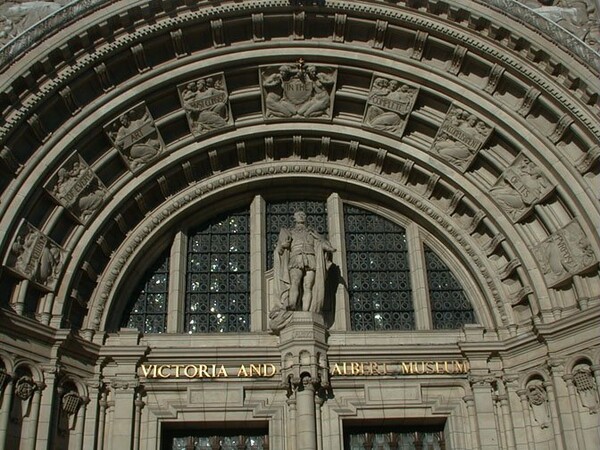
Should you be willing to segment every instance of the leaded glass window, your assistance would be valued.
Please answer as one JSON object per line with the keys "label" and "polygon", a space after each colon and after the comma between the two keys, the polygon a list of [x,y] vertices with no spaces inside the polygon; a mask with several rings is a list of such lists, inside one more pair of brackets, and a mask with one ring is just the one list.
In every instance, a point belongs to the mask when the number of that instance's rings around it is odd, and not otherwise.
{"label": "leaded glass window", "polygon": [[267,230],[266,234],[267,242],[267,269],[273,268],[273,253],[275,249],[281,228],[291,228],[294,224],[293,214],[298,211],[304,211],[307,216],[307,226],[312,228],[323,236],[327,235],[327,216],[326,203],[321,201],[285,201],[287,202],[271,203],[267,203],[266,222]]}
{"label": "leaded glass window", "polygon": [[388,426],[377,429],[352,429],[345,433],[345,450],[364,450],[368,449],[387,450],[443,450],[446,448],[442,426],[437,426],[421,426],[417,427],[403,426]]}
{"label": "leaded glass window", "polygon": [[238,433],[235,434],[226,432],[222,432],[215,434],[209,432],[203,433],[197,433],[192,435],[175,437],[170,438],[167,448],[170,450],[234,450],[269,450],[268,437],[266,434],[262,435],[255,432],[250,431],[242,434]]}
{"label": "leaded glass window", "polygon": [[127,314],[124,315],[125,319],[122,325],[131,328],[136,328],[143,333],[161,333],[166,331],[168,291],[169,267],[169,255],[166,251],[149,270],[145,274],[139,286],[136,290],[137,294],[133,298],[134,300]]}
{"label": "leaded glass window", "polygon": [[475,322],[474,312],[469,301],[466,297],[462,287],[446,264],[425,244],[425,258],[429,291],[429,295],[431,304],[431,312],[434,329],[454,329],[462,327],[462,325]]}
{"label": "leaded glass window", "polygon": [[185,311],[185,331],[190,333],[201,332],[227,332],[248,331],[250,315],[249,286],[250,269],[249,234],[249,210],[236,212],[207,223],[190,233],[188,241]]}
{"label": "leaded glass window", "polygon": [[405,230],[400,226],[384,218],[366,210],[345,204],[344,209],[344,222],[348,276],[348,289],[350,301],[351,329],[360,331],[369,330],[399,330],[414,329],[414,310],[412,300],[407,246]]}

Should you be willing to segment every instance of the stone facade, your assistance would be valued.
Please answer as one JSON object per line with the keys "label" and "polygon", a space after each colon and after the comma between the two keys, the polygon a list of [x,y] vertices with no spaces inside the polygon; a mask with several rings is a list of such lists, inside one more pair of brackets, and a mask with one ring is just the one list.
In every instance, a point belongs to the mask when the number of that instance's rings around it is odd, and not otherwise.
{"label": "stone facade", "polygon": [[[289,2],[285,0],[79,2],[78,18],[51,32],[31,30],[26,53],[17,39],[5,47],[1,66],[0,179],[0,307],[0,449],[158,449],[180,430],[257,430],[267,435],[268,448],[279,450],[342,450],[350,429],[372,433],[393,426],[436,427],[444,434],[431,448],[462,449],[590,449],[599,447],[600,326],[599,70],[600,58],[593,48],[597,15],[593,2],[527,3],[580,38],[576,49],[543,26],[543,34],[502,11],[522,11],[512,2],[357,1]],[[268,201],[288,198],[326,202],[332,261],[346,277],[343,206],[360,206],[405,227],[410,256],[415,326],[407,331],[352,331],[347,285],[338,283],[331,310],[287,311],[284,326],[269,329],[270,313],[277,302],[272,271],[265,266],[264,213]],[[183,323],[187,230],[244,204],[250,207],[249,330],[235,333],[187,333]],[[478,322],[458,329],[434,329],[424,275],[424,244],[448,263],[465,291]],[[121,325],[136,284],[159,254],[169,255],[169,311],[164,333],[142,333]],[[15,2],[14,13],[36,5],[52,12],[58,2]],[[13,22],[5,24],[5,37],[15,34]]]}

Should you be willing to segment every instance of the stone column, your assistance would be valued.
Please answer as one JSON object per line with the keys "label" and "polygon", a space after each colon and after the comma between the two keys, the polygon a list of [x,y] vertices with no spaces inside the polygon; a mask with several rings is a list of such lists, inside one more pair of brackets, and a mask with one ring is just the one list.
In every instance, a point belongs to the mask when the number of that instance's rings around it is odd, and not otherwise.
{"label": "stone column", "polygon": [[134,404],[136,391],[138,384],[138,380],[116,379],[110,380],[110,388],[113,395],[114,404],[112,417],[111,432],[109,436],[109,448],[124,450],[131,449],[133,444],[134,412]]}
{"label": "stone column", "polygon": [[5,378],[0,385],[0,389],[2,389],[4,383],[4,389],[2,392],[2,399],[0,405],[0,448],[5,448],[6,442],[6,437],[11,406],[12,406],[13,390],[13,378],[12,374],[0,372],[0,376],[5,377]]}
{"label": "stone column", "polygon": [[288,396],[295,401],[295,424],[288,423],[286,429],[295,429],[295,450],[318,450],[317,437],[317,429],[321,429],[317,422],[316,401],[315,396],[320,390],[329,386],[329,376],[327,360],[326,329],[323,319],[320,314],[301,311],[294,311],[290,321],[281,331],[279,348],[282,356],[282,379],[283,385],[288,391]]}
{"label": "stone column", "polygon": [[[98,406],[99,406],[97,438],[97,444],[96,448],[99,450],[104,450],[104,445],[106,429],[106,422],[107,410],[109,406],[108,397],[108,392],[103,392],[99,394],[99,399]],[[95,447],[91,446],[86,448],[92,449]]]}
{"label": "stone column", "polygon": [[564,371],[564,361],[561,359],[550,359],[547,363],[552,379],[554,395],[554,405],[556,410],[556,414],[559,419],[557,431],[559,435],[562,448],[571,448],[572,443],[576,440],[574,429],[573,417],[570,406],[568,391],[565,383],[563,379]]}
{"label": "stone column", "polygon": [[552,382],[544,382],[543,385],[546,390],[548,396],[550,411],[552,425],[555,438],[555,444],[557,450],[563,450],[564,448],[562,439],[563,439],[560,429],[559,421],[559,417],[557,413],[557,402],[556,397],[554,391],[554,387]]}
{"label": "stone column", "polygon": [[466,405],[470,428],[470,433],[469,435],[471,443],[470,448],[479,448],[479,436],[477,422],[476,417],[476,413],[474,405],[474,400],[472,395],[467,395],[463,397]]}
{"label": "stone column", "polygon": [[40,402],[39,417],[37,424],[37,444],[36,448],[48,448],[52,441],[55,432],[56,422],[55,418],[57,407],[56,408],[55,398],[57,394],[56,383],[60,370],[57,365],[50,364],[42,367],[44,374],[44,390],[41,396]]}
{"label": "stone column", "polygon": [[141,420],[142,410],[145,404],[142,398],[142,394],[138,391],[136,395],[135,401],[134,403],[135,407],[134,440],[133,446],[133,450],[139,450],[140,446]]}
{"label": "stone column", "polygon": [[[87,382],[89,397],[88,403],[82,407],[86,406],[86,412],[84,422],[82,441],[82,449],[89,450],[93,450],[95,447],[96,439],[100,440],[103,430],[100,426],[100,418],[98,414],[99,404],[101,393],[101,383],[97,380]],[[97,423],[99,427],[95,427]]]}
{"label": "stone column", "polygon": [[[38,434],[38,429],[40,414],[40,408],[42,400],[42,392],[46,387],[43,382],[37,382],[35,391],[31,400],[31,410],[27,425],[24,430],[21,440],[22,443],[21,450],[35,450],[37,448],[47,448],[47,434],[49,430],[47,430],[49,424],[44,424],[46,429],[46,440],[40,446],[36,445],[36,442]],[[50,390],[50,397],[52,397],[52,393]]]}
{"label": "stone column", "polygon": [[529,401],[527,397],[527,390],[522,389],[516,392],[519,396],[521,403],[521,408],[522,408],[526,431],[528,448],[531,449],[535,449],[533,433],[531,421],[530,406]]}
{"label": "stone column", "polygon": [[497,449],[499,445],[498,435],[494,408],[494,404],[492,396],[492,384],[495,380],[491,376],[477,375],[472,375],[471,381],[472,388],[479,434],[480,446],[480,450],[493,449]]}
{"label": "stone column", "polygon": [[581,449],[585,449],[585,440],[581,423],[581,418],[579,412],[579,408],[576,389],[573,383],[573,374],[568,374],[563,376],[564,381],[566,382],[570,406],[571,406],[572,415],[574,423],[577,447],[574,446],[575,442],[571,443],[570,449],[574,449],[576,448]]}

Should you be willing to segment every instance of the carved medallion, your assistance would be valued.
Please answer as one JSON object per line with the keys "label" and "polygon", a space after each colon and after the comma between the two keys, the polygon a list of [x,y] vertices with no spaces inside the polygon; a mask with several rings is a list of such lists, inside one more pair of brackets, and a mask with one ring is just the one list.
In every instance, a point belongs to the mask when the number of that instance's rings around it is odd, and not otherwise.
{"label": "carved medallion", "polygon": [[494,129],[475,115],[453,104],[450,108],[440,128],[437,133],[431,148],[431,151],[435,153],[455,166],[463,172],[467,170],[473,160],[478,152],[483,146]]}
{"label": "carved medallion", "polygon": [[306,118],[323,118],[330,119],[332,115],[334,97],[337,78],[337,67],[307,64],[301,58],[297,63],[283,64],[275,66],[266,66],[259,69],[262,97],[262,107],[264,119]]}
{"label": "carved medallion", "polygon": [[37,387],[33,379],[29,376],[22,376],[16,381],[14,392],[16,396],[20,399],[24,401],[30,399]]}
{"label": "carved medallion", "polygon": [[191,131],[194,136],[200,136],[213,130],[233,125],[233,122],[225,80],[224,73],[219,73],[178,85],[178,91],[181,104],[186,113],[187,120]]}
{"label": "carved medallion", "polygon": [[53,175],[44,187],[53,199],[68,210],[75,219],[84,224],[96,213],[104,202],[107,195],[107,190],[103,183],[83,159],[77,153],[73,153],[66,161]]}
{"label": "carved medallion", "polygon": [[543,200],[554,189],[549,180],[536,165],[523,155],[519,154],[513,163],[508,167],[505,170],[490,190],[490,194],[493,198],[504,210],[515,223],[527,215],[534,205]]}
{"label": "carved medallion", "polygon": [[134,172],[138,172],[157,159],[164,153],[165,147],[159,132],[155,125],[154,120],[144,103],[140,103],[124,113],[104,127],[105,132],[125,162],[130,171]]}
{"label": "carved medallion", "polygon": [[370,127],[400,136],[402,135],[406,126],[410,114],[413,108],[419,91],[418,87],[413,87],[403,83],[395,79],[374,75],[372,81],[363,119],[363,126]]}
{"label": "carved medallion", "polygon": [[4,265],[15,273],[38,284],[51,290],[55,288],[56,282],[64,264],[66,257],[66,251],[47,236],[23,219],[11,246],[10,251],[5,259]]}
{"label": "carved medallion", "polygon": [[532,249],[541,266],[543,274],[550,287],[555,286],[588,268],[595,264],[597,260],[592,248],[589,240],[579,225],[576,221],[572,221],[568,225],[557,231]]}

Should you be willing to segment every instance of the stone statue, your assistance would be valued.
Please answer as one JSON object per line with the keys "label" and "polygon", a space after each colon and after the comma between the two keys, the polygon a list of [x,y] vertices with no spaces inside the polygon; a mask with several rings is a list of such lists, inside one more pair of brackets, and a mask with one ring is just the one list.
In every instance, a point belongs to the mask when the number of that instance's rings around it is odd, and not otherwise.
{"label": "stone statue", "polygon": [[48,1],[41,1],[12,1],[0,2],[0,46],[2,46],[24,31],[58,10],[70,0]]}
{"label": "stone statue", "polygon": [[260,74],[263,103],[263,113],[266,118],[289,118],[293,117],[308,118],[331,117],[333,97],[337,75],[337,70],[331,67],[307,65],[301,58],[296,64],[287,64],[262,68]]}
{"label": "stone statue", "polygon": [[327,269],[331,264],[328,254],[337,251],[325,238],[306,225],[306,214],[302,211],[297,211],[294,215],[295,225],[291,228],[285,228],[281,230],[274,253],[274,276],[275,294],[279,303],[270,314],[272,329],[282,328],[291,316],[291,311],[300,310],[321,313],[323,308],[325,293],[325,282]]}
{"label": "stone statue", "polygon": [[219,74],[195,80],[178,86],[179,93],[182,106],[186,112],[186,115],[191,132],[196,136],[204,134],[210,131],[224,127],[233,123],[230,113],[224,75]]}

